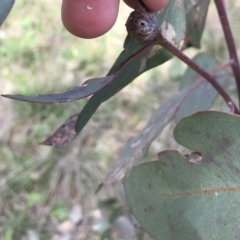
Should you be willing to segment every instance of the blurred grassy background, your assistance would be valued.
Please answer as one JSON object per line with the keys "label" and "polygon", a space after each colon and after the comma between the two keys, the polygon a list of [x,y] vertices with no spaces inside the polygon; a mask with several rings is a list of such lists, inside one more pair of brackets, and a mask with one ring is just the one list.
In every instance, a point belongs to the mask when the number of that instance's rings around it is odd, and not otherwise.
{"label": "blurred grassy background", "polygon": [[[130,85],[104,104],[100,108],[75,142],[66,149],[61,150],[37,145],[42,141],[72,115],[82,109],[87,100],[68,103],[42,105],[13,101],[4,98],[0,98],[0,216],[0,238],[5,240],[18,239],[66,239],[55,235],[67,218],[72,207],[77,204],[82,207],[85,215],[89,214],[96,206],[98,200],[114,196],[117,190],[110,187],[95,195],[94,193],[99,183],[103,180],[117,156],[129,137],[139,133],[154,110],[177,91],[179,78],[186,67],[175,59],[140,76]],[[61,1],[40,1],[18,0],[9,16],[0,29],[0,74],[1,94],[12,93],[31,95],[63,91],[79,85],[89,78],[105,76],[121,50],[126,33],[124,24],[131,10],[122,4],[118,21],[112,30],[103,37],[91,40],[78,39],[70,34],[63,28],[60,17]],[[228,55],[214,6],[211,5],[205,33],[203,39],[202,47],[222,62],[226,61]],[[152,145],[147,159],[152,160],[156,158],[156,153],[164,149],[177,147],[172,137],[171,124]],[[240,39],[238,35],[240,25],[239,2],[235,0],[230,0],[227,4],[234,34],[238,43]],[[96,235],[88,235],[90,231],[87,223],[73,239],[98,239]],[[197,51],[192,49],[185,52],[192,57]],[[233,84],[228,88],[234,92],[235,88]]]}

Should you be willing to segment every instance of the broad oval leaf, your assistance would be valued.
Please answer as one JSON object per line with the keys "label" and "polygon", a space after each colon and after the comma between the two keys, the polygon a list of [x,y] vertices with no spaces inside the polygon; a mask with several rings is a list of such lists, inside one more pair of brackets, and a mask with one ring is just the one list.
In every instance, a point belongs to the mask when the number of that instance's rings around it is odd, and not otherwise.
{"label": "broad oval leaf", "polygon": [[194,151],[198,151],[203,155],[202,164],[197,165],[188,163],[177,151],[166,151],[159,153],[159,161],[141,164],[132,172],[124,184],[124,188],[127,200],[131,207],[136,218],[144,229],[154,240],[210,240],[239,239],[240,233],[239,225],[240,171],[240,142],[239,138],[240,130],[240,117],[235,115],[219,112],[199,112],[183,119],[176,127],[174,133],[175,139],[182,145]]}

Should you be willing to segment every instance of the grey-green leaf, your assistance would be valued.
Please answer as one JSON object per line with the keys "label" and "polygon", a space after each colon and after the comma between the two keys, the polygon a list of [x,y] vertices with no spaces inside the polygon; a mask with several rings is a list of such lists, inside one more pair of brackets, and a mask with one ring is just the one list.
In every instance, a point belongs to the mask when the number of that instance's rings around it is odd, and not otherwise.
{"label": "grey-green leaf", "polygon": [[12,8],[15,2],[15,0],[1,0],[0,3],[0,27],[8,15]]}
{"label": "grey-green leaf", "polygon": [[175,139],[182,145],[194,151],[201,152],[203,159],[202,164],[197,165],[188,163],[177,151],[166,151],[159,153],[159,161],[142,164],[135,168],[124,184],[124,188],[127,200],[131,207],[136,218],[147,233],[155,240],[215,240],[238,239],[240,235],[239,220],[240,211],[239,207],[240,189],[240,142],[239,138],[240,130],[240,117],[235,115],[221,112],[199,112],[183,119],[180,122],[176,127],[174,133]]}
{"label": "grey-green leaf", "polygon": [[101,89],[112,81],[115,75],[111,75],[103,78],[97,78],[91,79],[85,82],[84,86],[76,87],[68,91],[61,93],[50,94],[46,94],[34,96],[28,96],[16,94],[17,95],[9,95],[11,94],[1,95],[4,97],[16,100],[23,101],[39,103],[49,103],[64,102],[68,102],[73,101],[79,99],[85,98],[93,94]]}
{"label": "grey-green leaf", "polygon": [[[183,102],[176,114],[175,119],[178,121],[184,117],[189,115],[198,111],[207,110],[209,109],[218,95],[218,92],[204,79],[199,76],[195,71],[188,67],[185,73],[182,78],[182,80],[180,83],[180,89],[196,84],[195,88],[188,96]],[[216,80],[220,85],[224,86],[224,85],[229,77],[225,69],[219,69],[215,68],[220,65],[213,57],[206,53],[201,53],[196,55],[193,59],[194,62],[207,71],[216,76]]]}
{"label": "grey-green leaf", "polygon": [[130,170],[144,159],[152,142],[161,132],[168,124],[171,121],[180,105],[192,90],[193,89],[189,88],[183,90],[171,98],[159,107],[154,113],[149,120],[147,124],[139,135],[130,138],[122,150],[112,169],[106,178],[103,182],[103,184],[113,184],[121,181]]}
{"label": "grey-green leaf", "polygon": [[[113,81],[100,91],[95,94],[94,95],[85,106],[80,114],[76,124],[76,132],[79,133],[102,103],[110,98],[134,80],[138,76],[142,73],[165,62],[171,58],[172,56],[168,51],[156,45],[152,47],[143,51],[122,67]],[[179,45],[184,36],[186,23],[185,22],[185,11],[183,3],[183,0],[171,0],[167,7],[158,15],[158,27],[162,26],[163,30],[168,33],[169,40],[173,41],[175,45]],[[136,54],[140,49],[144,47],[136,43],[128,37],[126,40],[124,45],[125,49],[120,55],[113,66],[109,73],[110,74],[116,73],[120,66],[129,59],[130,56]]]}
{"label": "grey-green leaf", "polygon": [[200,44],[205,24],[208,11],[208,9],[210,1],[208,0],[194,0],[188,1],[190,0],[184,0],[184,4],[186,13],[186,36],[185,36],[188,41],[188,45],[189,44],[198,48],[200,48]]}

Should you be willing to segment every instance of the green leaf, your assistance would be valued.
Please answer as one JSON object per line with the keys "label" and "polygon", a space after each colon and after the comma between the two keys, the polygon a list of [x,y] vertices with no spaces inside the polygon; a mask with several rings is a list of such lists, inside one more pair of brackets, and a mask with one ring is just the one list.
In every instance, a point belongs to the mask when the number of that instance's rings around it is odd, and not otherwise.
{"label": "green leaf", "polygon": [[0,27],[4,21],[11,10],[15,2],[15,0],[1,0],[0,3]]}
{"label": "green leaf", "polygon": [[[182,39],[182,37],[185,32],[185,11],[184,6],[182,0],[178,1],[174,0],[171,0],[167,6],[158,14],[158,25],[159,29],[163,28],[164,32],[168,33],[166,37],[171,41],[173,41],[175,45],[179,45]],[[128,35],[125,40],[124,45],[124,50],[119,56],[109,72],[111,74],[115,73],[119,68],[125,62],[134,54],[141,49],[145,45],[138,44]],[[143,59],[143,63],[147,63],[143,66],[141,73],[149,69],[159,65],[164,62],[158,62],[158,57],[154,55],[158,52],[160,48],[159,46],[154,46],[149,52],[149,58]],[[158,56],[161,57],[161,54]]]}
{"label": "green leaf", "polygon": [[39,103],[47,103],[66,102],[73,101],[79,99],[85,98],[93,94],[101,89],[112,81],[114,77],[114,75],[110,75],[110,76],[99,78],[90,79],[85,82],[83,86],[79,87],[74,87],[72,90],[61,93],[32,96],[16,95],[11,95],[7,94],[1,96],[8,98],[21,101],[25,101]]}
{"label": "green leaf", "polygon": [[[188,96],[183,102],[176,114],[175,119],[178,121],[184,117],[189,115],[198,111],[207,110],[209,109],[218,95],[218,92],[204,79],[199,76],[195,71],[188,67],[185,73],[182,78],[180,85],[180,89],[188,87],[195,84],[196,86],[195,88]],[[193,59],[194,62],[207,71],[210,72],[212,71],[212,74],[216,75],[216,79],[220,85],[224,86],[229,76],[225,69],[217,69],[216,67],[220,64],[212,57],[206,53],[201,53],[196,55]],[[213,71],[215,67],[216,69]]]}
{"label": "green leaf", "polygon": [[[101,104],[103,102],[107,100],[114,95],[124,87],[134,80],[134,78],[138,76],[139,74],[140,69],[141,61],[145,56],[146,59],[148,55],[148,51],[144,51],[140,54],[139,58],[129,62],[129,64],[124,66],[118,73],[111,83],[110,83],[104,88],[98,92],[94,94],[85,106],[79,115],[76,125],[76,133],[78,134],[86,124]],[[161,57],[160,59],[164,62],[170,58],[170,55],[165,50],[161,50]]]}
{"label": "green leaf", "polygon": [[[173,117],[179,121],[182,118],[196,111],[208,109],[216,97],[217,93],[210,84],[203,79],[201,80],[197,74],[189,68],[183,77],[182,85],[182,89],[188,89],[182,92],[170,99],[155,112],[143,130],[138,136],[130,138],[121,152],[112,169],[102,184],[112,184],[121,181],[130,170],[144,159],[153,140],[157,137],[167,124],[171,121]],[[204,53],[201,53],[194,58],[194,60],[206,69],[211,68],[211,69],[218,65],[215,59]],[[226,81],[227,77],[221,75],[219,82],[223,84]],[[225,71],[221,70],[219,74],[225,73]]]}
{"label": "green leaf", "polygon": [[197,165],[188,163],[177,151],[166,151],[159,153],[159,161],[142,164],[135,168],[124,184],[124,188],[127,201],[130,205],[136,218],[147,233],[155,240],[215,240],[238,239],[240,235],[239,222],[240,208],[239,210],[240,186],[240,142],[239,138],[240,130],[240,118],[236,115],[220,112],[199,112],[181,120],[174,130],[175,139],[184,146],[194,151],[201,152],[203,159],[202,164]]}
{"label": "green leaf", "polygon": [[180,92],[160,106],[154,113],[149,120],[147,124],[139,135],[130,138],[122,150],[119,157],[106,178],[103,182],[103,184],[113,184],[121,181],[130,170],[144,159],[152,142],[161,132],[168,124],[171,121],[180,105],[192,90],[192,88],[188,88]]}
{"label": "green leaf", "polygon": [[[93,95],[89,101],[85,106],[79,116],[76,125],[76,130],[77,134],[79,133],[102,103],[110,98],[134,80],[138,76],[142,73],[165,62],[173,56],[166,50],[157,45],[147,48],[139,53],[138,54],[139,49],[143,49],[144,47],[134,42],[131,38],[127,37],[124,45],[125,49],[120,55],[113,66],[109,73],[109,74],[113,74],[118,71],[116,76],[111,83],[101,90]],[[171,0],[168,5],[158,16],[158,25],[166,36],[170,41],[174,42],[175,45],[179,45],[182,39],[185,32],[185,12],[184,5],[182,0]],[[133,56],[131,60],[129,60],[130,56]],[[122,66],[120,70],[118,69]]]}
{"label": "green leaf", "polygon": [[184,0],[184,5],[186,12],[186,24],[187,22],[186,29],[186,37],[188,44],[189,44],[198,48],[200,48],[200,43],[205,24],[208,11],[208,9],[210,1],[208,0],[194,0],[188,1],[190,0]]}

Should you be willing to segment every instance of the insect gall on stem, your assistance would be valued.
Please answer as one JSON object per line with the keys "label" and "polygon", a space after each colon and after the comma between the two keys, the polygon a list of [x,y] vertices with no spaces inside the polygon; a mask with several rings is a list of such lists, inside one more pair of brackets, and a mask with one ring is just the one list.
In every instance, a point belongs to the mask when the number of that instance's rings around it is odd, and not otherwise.
{"label": "insect gall on stem", "polygon": [[154,41],[155,40],[158,33],[157,18],[157,13],[153,12],[153,13],[148,11],[148,10],[143,4],[140,0],[136,0],[135,3],[135,7],[136,5],[135,11],[131,12],[127,20],[126,24],[126,28],[129,35],[132,39],[138,43],[143,44],[150,43]]}

